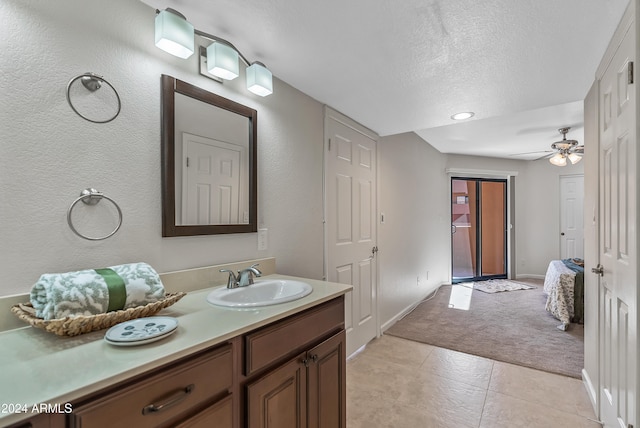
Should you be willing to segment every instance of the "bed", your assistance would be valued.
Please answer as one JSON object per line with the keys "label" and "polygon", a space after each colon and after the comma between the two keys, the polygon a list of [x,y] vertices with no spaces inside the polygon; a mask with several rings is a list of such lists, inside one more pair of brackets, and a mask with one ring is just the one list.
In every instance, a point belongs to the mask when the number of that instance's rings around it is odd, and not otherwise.
{"label": "bed", "polygon": [[544,291],[547,296],[547,301],[544,308],[562,323],[557,328],[566,331],[571,322],[579,323],[583,323],[584,311],[584,262],[580,259],[565,259],[563,260],[552,260],[545,275],[544,286]]}

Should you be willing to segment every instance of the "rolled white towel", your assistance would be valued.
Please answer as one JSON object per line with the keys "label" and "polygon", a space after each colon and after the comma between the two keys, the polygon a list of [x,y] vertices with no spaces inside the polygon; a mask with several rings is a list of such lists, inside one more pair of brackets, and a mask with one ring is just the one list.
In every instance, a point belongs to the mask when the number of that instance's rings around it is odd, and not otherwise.
{"label": "rolled white towel", "polygon": [[120,309],[125,309],[155,302],[163,298],[165,294],[164,287],[157,272],[149,265],[145,263],[132,263],[101,269],[91,269],[73,272],[53,274],[43,274],[32,288],[30,295],[30,299],[38,317],[46,320],[83,315],[94,315]]}

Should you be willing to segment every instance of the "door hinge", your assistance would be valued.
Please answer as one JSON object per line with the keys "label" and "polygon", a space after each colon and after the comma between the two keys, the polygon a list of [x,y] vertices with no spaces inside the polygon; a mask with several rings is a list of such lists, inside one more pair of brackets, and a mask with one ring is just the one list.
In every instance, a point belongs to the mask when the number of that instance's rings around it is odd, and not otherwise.
{"label": "door hinge", "polygon": [[633,84],[634,82],[634,73],[633,75],[634,69],[634,62],[632,61],[631,60],[628,64],[628,84]]}
{"label": "door hinge", "polygon": [[332,150],[331,149],[331,138],[329,138],[328,141],[328,151]]}
{"label": "door hinge", "polygon": [[189,165],[189,157],[186,157],[186,166],[188,169]]}

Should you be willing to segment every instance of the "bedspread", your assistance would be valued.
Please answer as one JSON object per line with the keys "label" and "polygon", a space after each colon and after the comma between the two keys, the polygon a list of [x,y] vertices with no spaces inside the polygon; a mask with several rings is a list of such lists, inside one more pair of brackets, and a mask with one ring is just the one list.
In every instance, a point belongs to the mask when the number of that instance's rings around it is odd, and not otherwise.
{"label": "bedspread", "polygon": [[576,272],[570,269],[560,260],[551,260],[545,276],[544,287],[544,291],[548,296],[545,309],[563,323],[557,327],[562,330],[566,330],[575,314],[575,299],[574,288]]}

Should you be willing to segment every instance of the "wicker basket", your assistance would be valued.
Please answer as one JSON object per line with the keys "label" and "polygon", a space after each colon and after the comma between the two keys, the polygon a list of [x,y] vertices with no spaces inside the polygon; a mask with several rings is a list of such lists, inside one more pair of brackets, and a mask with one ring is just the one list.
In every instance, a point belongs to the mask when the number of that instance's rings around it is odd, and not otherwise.
{"label": "wicker basket", "polygon": [[187,294],[183,292],[169,293],[161,300],[141,306],[100,314],[89,316],[83,316],[67,317],[59,319],[46,320],[35,317],[35,310],[31,303],[18,304],[11,307],[11,312],[21,319],[34,327],[43,329],[48,332],[61,336],[74,336],[111,327],[117,324],[128,320],[150,316],[154,315],[161,310],[174,304]]}

